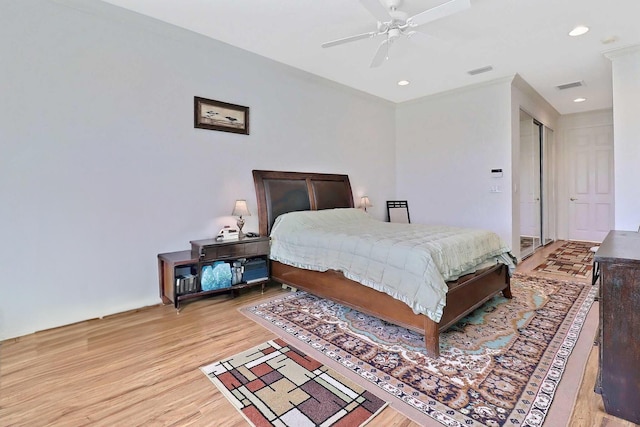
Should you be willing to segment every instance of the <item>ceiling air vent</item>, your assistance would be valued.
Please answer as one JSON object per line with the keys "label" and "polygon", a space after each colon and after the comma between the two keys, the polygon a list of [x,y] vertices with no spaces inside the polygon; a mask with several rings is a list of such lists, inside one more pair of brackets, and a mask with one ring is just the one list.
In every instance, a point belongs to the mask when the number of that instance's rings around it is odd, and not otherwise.
{"label": "ceiling air vent", "polygon": [[556,86],[558,90],[564,90],[572,88],[584,86],[584,82],[582,81],[576,81],[578,82],[573,82]]}
{"label": "ceiling air vent", "polygon": [[491,66],[487,66],[485,67],[479,68],[466,72],[470,75],[475,75],[487,72],[493,70],[493,67]]}

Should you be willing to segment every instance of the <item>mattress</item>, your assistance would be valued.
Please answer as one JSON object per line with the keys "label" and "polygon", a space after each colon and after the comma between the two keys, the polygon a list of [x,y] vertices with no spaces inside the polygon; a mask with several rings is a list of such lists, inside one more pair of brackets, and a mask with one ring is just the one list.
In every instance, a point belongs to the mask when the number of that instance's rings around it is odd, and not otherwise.
{"label": "mattress", "polygon": [[348,278],[387,294],[409,305],[415,313],[424,314],[436,322],[440,320],[446,302],[447,282],[491,264],[504,263],[512,273],[516,266],[509,248],[496,233],[486,230],[455,227],[389,223],[377,220],[358,209],[331,209],[327,210],[292,212],[279,216],[272,227],[270,259],[299,268],[318,271],[336,270],[341,272]]}

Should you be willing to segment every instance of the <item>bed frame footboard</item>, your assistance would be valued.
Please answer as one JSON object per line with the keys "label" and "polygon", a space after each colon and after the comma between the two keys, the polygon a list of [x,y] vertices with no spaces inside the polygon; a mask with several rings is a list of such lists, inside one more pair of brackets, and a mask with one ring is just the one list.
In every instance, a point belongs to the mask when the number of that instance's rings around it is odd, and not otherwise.
{"label": "bed frame footboard", "polygon": [[439,357],[439,334],[501,291],[506,298],[511,298],[510,283],[507,267],[501,264],[464,277],[448,284],[447,304],[439,324],[422,314],[415,314],[408,305],[383,293],[346,278],[342,273],[335,271],[320,272],[301,269],[272,261],[271,268],[272,279],[318,296],[329,299],[362,312],[424,334],[426,351],[429,356],[435,358]]}
{"label": "bed frame footboard", "polygon": [[510,279],[507,266],[501,264],[488,270],[464,277],[457,281],[448,283],[449,289],[447,296],[447,301],[441,321],[437,323],[425,316],[425,342],[427,355],[436,359],[439,355],[439,334],[476,309],[501,292],[505,298],[511,299]]}

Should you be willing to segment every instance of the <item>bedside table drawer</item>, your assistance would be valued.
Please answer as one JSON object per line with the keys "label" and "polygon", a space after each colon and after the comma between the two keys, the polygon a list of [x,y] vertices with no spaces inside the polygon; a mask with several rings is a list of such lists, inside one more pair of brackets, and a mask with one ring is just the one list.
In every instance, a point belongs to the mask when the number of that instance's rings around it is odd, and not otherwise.
{"label": "bedside table drawer", "polygon": [[192,241],[192,256],[198,258],[202,261],[208,261],[217,259],[238,258],[243,258],[262,255],[269,255],[270,243],[268,236],[263,238],[248,238],[227,242],[210,239],[198,241]]}
{"label": "bedside table drawer", "polygon": [[225,246],[203,246],[201,250],[201,259],[206,260],[221,258],[234,257],[243,257],[245,253],[245,245],[227,245]]}
{"label": "bedside table drawer", "polygon": [[269,254],[270,245],[269,247],[269,241],[258,242],[248,243],[244,245],[245,251],[245,255],[250,256],[261,255],[265,255]]}

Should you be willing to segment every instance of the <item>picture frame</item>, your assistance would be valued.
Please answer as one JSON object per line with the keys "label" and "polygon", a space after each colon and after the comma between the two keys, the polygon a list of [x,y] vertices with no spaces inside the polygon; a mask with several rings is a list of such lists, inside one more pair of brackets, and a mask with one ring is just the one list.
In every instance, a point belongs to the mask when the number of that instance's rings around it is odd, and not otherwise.
{"label": "picture frame", "polygon": [[204,129],[221,131],[249,135],[249,107],[198,97],[194,97],[194,127]]}

